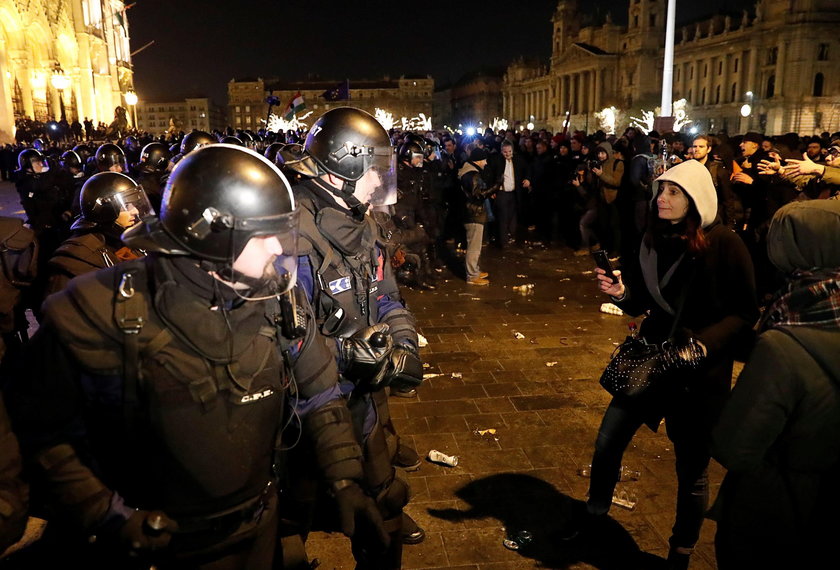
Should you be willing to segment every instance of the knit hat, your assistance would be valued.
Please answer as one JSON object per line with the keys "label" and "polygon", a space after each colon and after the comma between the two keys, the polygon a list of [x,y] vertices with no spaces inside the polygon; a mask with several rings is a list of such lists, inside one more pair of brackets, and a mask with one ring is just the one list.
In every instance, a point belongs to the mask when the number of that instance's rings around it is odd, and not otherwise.
{"label": "knit hat", "polygon": [[840,227],[840,200],[810,200],[792,202],[777,210],[768,231],[767,240],[767,250],[770,261],[780,270],[787,273],[797,269],[807,270],[816,268],[827,269],[840,267],[840,243],[837,239],[838,231]]}
{"label": "knit hat", "polygon": [[484,149],[476,148],[471,151],[469,158],[469,162],[477,162],[482,160],[486,160],[488,156],[487,152]]}
{"label": "knit hat", "polygon": [[669,169],[654,181],[653,188],[653,202],[659,195],[659,186],[662,181],[669,181],[677,185],[691,197],[700,215],[701,227],[705,228],[713,223],[717,215],[718,204],[716,191],[709,170],[702,164],[695,160],[688,160]]}

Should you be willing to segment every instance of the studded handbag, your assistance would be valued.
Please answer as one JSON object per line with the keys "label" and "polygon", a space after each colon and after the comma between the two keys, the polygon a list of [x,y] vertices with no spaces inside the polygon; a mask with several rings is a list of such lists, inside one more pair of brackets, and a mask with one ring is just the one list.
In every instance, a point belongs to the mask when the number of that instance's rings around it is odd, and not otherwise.
{"label": "studded handbag", "polygon": [[614,396],[622,396],[628,398],[637,398],[652,391],[670,373],[679,369],[696,368],[701,364],[705,357],[694,340],[690,340],[687,345],[675,348],[674,338],[686,299],[689,279],[682,289],[676,314],[667,340],[659,344],[651,343],[635,334],[635,329],[614,351],[608,364],[602,374],[599,381],[602,387]]}

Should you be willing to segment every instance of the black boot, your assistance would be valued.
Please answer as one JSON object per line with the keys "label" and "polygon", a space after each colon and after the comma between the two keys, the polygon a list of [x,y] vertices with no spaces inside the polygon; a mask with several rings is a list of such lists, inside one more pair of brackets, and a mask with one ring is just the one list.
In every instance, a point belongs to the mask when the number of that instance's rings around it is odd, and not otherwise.
{"label": "black boot", "polygon": [[424,541],[426,536],[425,531],[407,514],[403,512],[402,515],[402,544],[415,545]]}

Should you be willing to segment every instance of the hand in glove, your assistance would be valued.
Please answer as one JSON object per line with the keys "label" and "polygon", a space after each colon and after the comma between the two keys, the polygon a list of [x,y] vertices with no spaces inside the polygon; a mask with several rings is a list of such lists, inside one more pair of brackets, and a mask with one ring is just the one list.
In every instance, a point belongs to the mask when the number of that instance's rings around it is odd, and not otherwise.
{"label": "hand in glove", "polygon": [[695,338],[690,338],[684,342],[677,345],[672,345],[665,350],[663,356],[666,370],[678,370],[695,368],[699,368],[706,359],[707,355],[706,347],[700,341]]}
{"label": "hand in glove", "polygon": [[151,511],[137,510],[129,517],[119,530],[119,539],[133,551],[152,551],[164,548],[169,544],[173,533],[178,531],[178,524],[160,511]]}
{"label": "hand in glove", "polygon": [[382,382],[385,375],[388,362],[388,354],[392,348],[392,339],[388,334],[389,324],[377,324],[360,331],[353,336],[341,341],[341,357],[344,367],[342,374],[349,380],[358,385],[377,386]]}
{"label": "hand in glove", "polygon": [[388,368],[385,380],[388,385],[398,388],[404,388],[408,389],[417,387],[422,383],[423,373],[422,362],[416,352],[410,346],[400,345],[393,348],[389,356]]}
{"label": "hand in glove", "polygon": [[351,538],[357,534],[370,537],[374,543],[379,543],[384,551],[389,545],[390,539],[385,529],[381,515],[372,498],[364,493],[360,486],[352,480],[345,479],[333,483],[332,490],[338,506],[342,533]]}

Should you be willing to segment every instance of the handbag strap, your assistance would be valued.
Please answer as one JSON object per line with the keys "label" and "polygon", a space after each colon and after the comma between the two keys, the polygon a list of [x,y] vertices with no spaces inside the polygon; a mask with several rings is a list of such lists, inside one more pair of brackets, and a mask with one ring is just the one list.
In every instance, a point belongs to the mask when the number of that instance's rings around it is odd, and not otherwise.
{"label": "handbag strap", "polygon": [[691,271],[689,277],[685,282],[681,290],[678,300],[678,304],[673,323],[670,331],[668,337],[669,342],[673,341],[683,310],[687,297],[688,290],[692,281],[693,281],[697,269],[694,256],[688,259],[688,261],[691,265]]}

